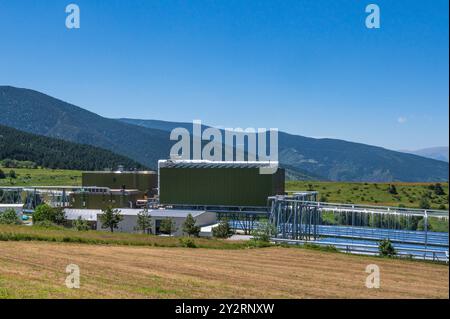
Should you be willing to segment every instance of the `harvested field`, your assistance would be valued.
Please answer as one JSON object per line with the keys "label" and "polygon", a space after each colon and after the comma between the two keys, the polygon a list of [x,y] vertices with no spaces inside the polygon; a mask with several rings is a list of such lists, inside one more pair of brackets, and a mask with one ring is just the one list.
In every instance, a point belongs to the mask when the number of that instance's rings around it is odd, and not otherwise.
{"label": "harvested field", "polygon": [[[0,298],[449,298],[449,267],[444,265],[403,260],[393,260],[292,248],[271,248],[232,250],[114,246],[37,242],[0,242]],[[368,264],[377,264],[381,271],[381,286],[378,290],[365,288],[365,269]],[[68,264],[78,264],[81,272],[81,289],[68,289],[65,285],[65,269]]]}

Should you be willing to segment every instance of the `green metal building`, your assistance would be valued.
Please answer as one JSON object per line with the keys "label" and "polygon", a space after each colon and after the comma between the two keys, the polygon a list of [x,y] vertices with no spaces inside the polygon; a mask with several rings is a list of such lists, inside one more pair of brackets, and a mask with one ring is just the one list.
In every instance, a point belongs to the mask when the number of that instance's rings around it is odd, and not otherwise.
{"label": "green metal building", "polygon": [[116,190],[94,191],[88,189],[78,192],[72,193],[70,196],[70,208],[89,209],[102,209],[110,206],[113,208],[135,208],[137,201],[144,198],[144,193],[140,191],[136,190]]}
{"label": "green metal building", "polygon": [[285,191],[284,187],[285,177],[284,169],[278,168],[274,174],[261,174],[261,169],[273,167],[274,163],[264,162],[220,162],[198,161],[163,161],[159,162],[159,200],[161,204],[176,205],[209,205],[232,206],[249,206],[262,207],[267,205],[267,197],[275,195],[283,195]]}
{"label": "green metal building", "polygon": [[145,196],[150,197],[157,193],[158,181],[157,173],[153,171],[98,171],[94,172],[82,172],[82,187],[91,187],[95,186],[100,187],[107,187],[111,189],[136,189],[142,192]]}

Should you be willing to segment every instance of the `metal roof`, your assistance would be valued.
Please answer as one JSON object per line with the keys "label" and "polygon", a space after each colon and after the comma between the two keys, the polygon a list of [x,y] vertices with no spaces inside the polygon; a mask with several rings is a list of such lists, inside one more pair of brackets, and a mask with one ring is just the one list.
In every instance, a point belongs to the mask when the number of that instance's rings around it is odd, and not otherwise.
{"label": "metal roof", "polygon": [[101,210],[91,209],[64,209],[65,215],[67,220],[75,220],[79,218],[80,216],[83,220],[92,221],[97,221],[97,214],[102,211]]}
{"label": "metal roof", "polygon": [[159,160],[158,164],[160,168],[250,168],[273,167],[278,167],[278,161],[220,161],[198,160]]}

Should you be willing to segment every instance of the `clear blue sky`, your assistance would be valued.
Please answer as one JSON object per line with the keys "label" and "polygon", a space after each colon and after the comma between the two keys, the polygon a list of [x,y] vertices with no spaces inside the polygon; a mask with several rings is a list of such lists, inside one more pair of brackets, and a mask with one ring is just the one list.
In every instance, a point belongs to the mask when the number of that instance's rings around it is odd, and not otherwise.
{"label": "clear blue sky", "polygon": [[[287,132],[315,137],[331,137],[377,145],[393,149],[414,149],[439,145],[448,146],[449,117],[449,34],[448,0],[327,0],[260,1],[254,0],[183,0],[96,1],[90,0],[58,1],[0,0],[0,85],[10,85],[35,89],[67,101],[107,117],[126,117],[180,121],[199,119],[208,124],[230,127],[275,127]],[[65,26],[65,6],[72,2],[78,4],[81,10],[81,29],[68,31]],[[377,3],[381,10],[381,29],[371,31],[365,27],[365,6],[370,3]]]}

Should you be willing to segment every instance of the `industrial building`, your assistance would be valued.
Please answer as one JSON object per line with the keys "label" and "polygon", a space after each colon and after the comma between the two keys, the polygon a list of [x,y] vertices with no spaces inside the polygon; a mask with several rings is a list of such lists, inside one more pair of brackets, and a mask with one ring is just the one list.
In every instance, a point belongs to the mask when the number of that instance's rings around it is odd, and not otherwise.
{"label": "industrial building", "polygon": [[149,199],[157,194],[158,183],[158,178],[156,172],[152,171],[124,171],[120,169],[116,171],[104,171],[82,172],[82,188],[70,194],[70,207],[74,208],[101,209],[110,206],[114,208],[135,208],[139,207]]}
{"label": "industrial building", "polygon": [[122,189],[137,190],[143,193],[143,195],[149,198],[157,193],[158,181],[157,173],[153,171],[124,171],[120,169],[116,171],[104,171],[82,172],[82,187],[106,187],[112,189]]}
{"label": "industrial building", "polygon": [[267,207],[267,197],[284,194],[285,174],[284,169],[278,168],[273,174],[264,173],[263,169],[276,168],[278,163],[268,162],[231,162],[176,160],[160,160],[158,164],[159,184],[159,202],[166,205],[223,206],[258,207]]}
{"label": "industrial building", "polygon": [[[155,209],[154,209],[148,211],[151,216],[152,226],[152,233],[157,235],[161,233],[159,228],[162,220],[169,218],[174,222],[175,230],[172,235],[179,236],[183,235],[182,230],[182,226],[187,216],[191,214],[196,221],[196,225],[202,227],[216,224],[217,221],[215,213],[208,212],[204,211],[190,210]],[[103,212],[99,209],[74,209],[70,208],[64,210],[66,215],[66,219],[70,221],[76,220],[80,217],[96,227],[97,230],[102,230],[102,224],[98,216]],[[119,209],[123,219],[119,224],[117,231],[131,233],[136,232],[137,219],[138,213],[142,211],[142,209]]]}
{"label": "industrial building", "polygon": [[90,188],[82,189],[70,195],[70,207],[74,208],[101,209],[110,206],[114,208],[137,208],[139,200],[144,199],[145,196],[143,192],[135,189],[110,189],[102,187],[103,188]]}

